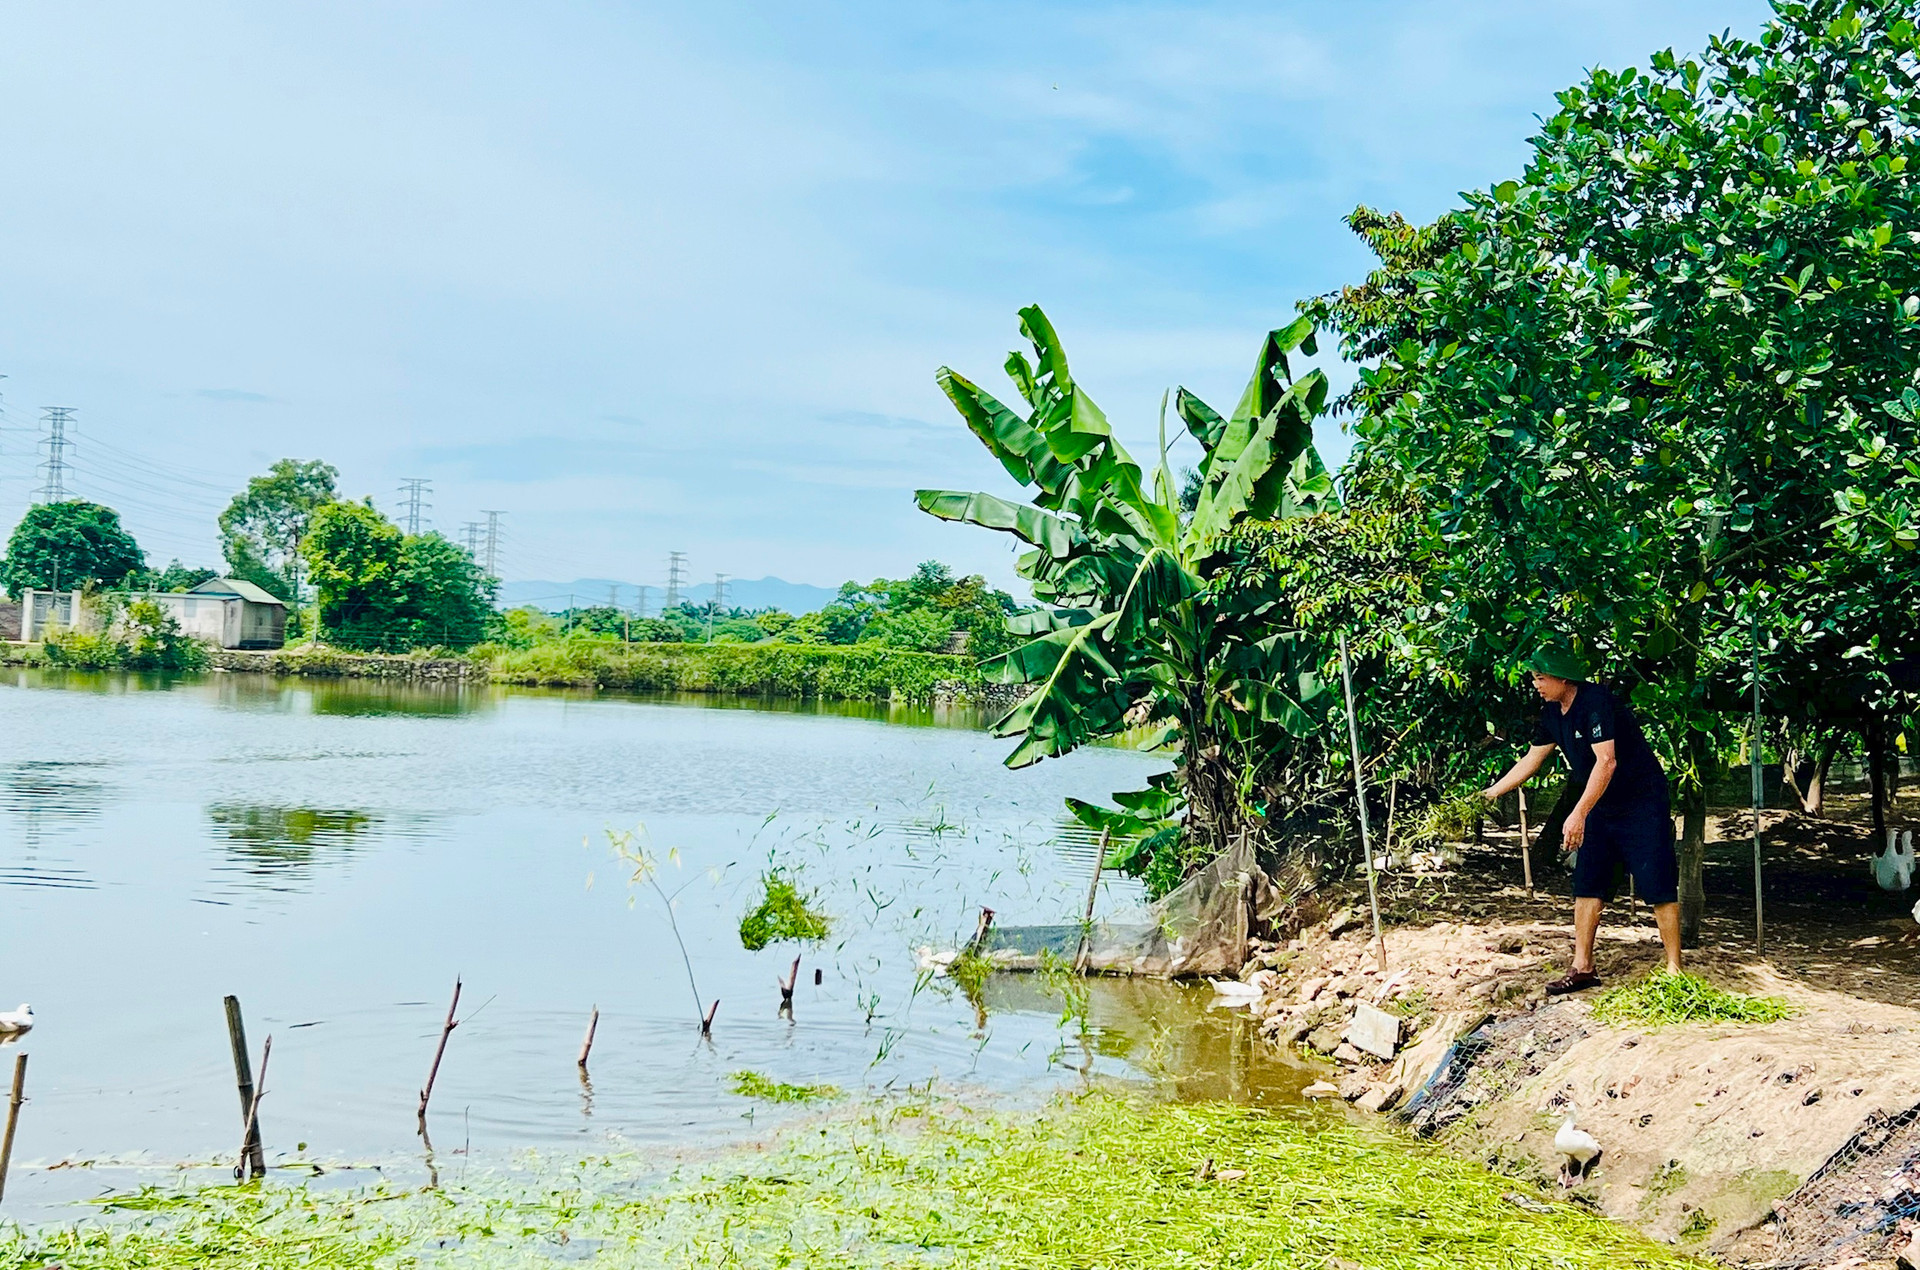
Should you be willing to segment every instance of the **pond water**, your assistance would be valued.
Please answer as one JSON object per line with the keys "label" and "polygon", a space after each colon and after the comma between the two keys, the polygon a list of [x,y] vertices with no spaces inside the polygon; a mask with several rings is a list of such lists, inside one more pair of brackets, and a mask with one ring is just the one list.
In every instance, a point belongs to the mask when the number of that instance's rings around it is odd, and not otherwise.
{"label": "pond water", "polygon": [[[1016,773],[1000,765],[1006,749],[968,712],[674,699],[213,676],[193,681],[10,670],[0,680],[0,1009],[31,1001],[39,1024],[0,1060],[29,1051],[28,1097],[6,1195],[11,1216],[232,1155],[241,1133],[221,998],[240,997],[253,1050],[274,1039],[261,1116],[269,1159],[416,1171],[427,1166],[414,1112],[456,976],[465,986],[431,1107],[437,1164],[537,1149],[703,1148],[763,1131],[783,1113],[730,1092],[733,1071],[872,1092],[935,1081],[944,1089],[1033,1090],[1096,1073],[1167,1075],[1190,1093],[1253,1098],[1299,1081],[1255,1047],[1243,1023],[1204,1008],[1211,990],[1096,981],[1082,1022],[1066,1018],[1057,985],[1006,977],[989,985],[984,1010],[915,970],[916,946],[953,946],[989,904],[1004,924],[1070,922],[1085,904],[1093,845],[1063,818],[1062,799],[1138,787],[1164,760],[1099,747]],[[794,869],[835,921],[829,941],[805,951],[792,1019],[775,1013],[792,946],[745,952],[736,927],[772,864]],[[696,1001],[665,905],[611,851],[607,831],[635,831],[657,857],[702,1002],[721,1001],[710,1042],[698,1037]],[[1108,878],[1099,901],[1102,916],[1141,901],[1132,883]],[[601,1014],[588,1077],[574,1063],[591,1008]]]}

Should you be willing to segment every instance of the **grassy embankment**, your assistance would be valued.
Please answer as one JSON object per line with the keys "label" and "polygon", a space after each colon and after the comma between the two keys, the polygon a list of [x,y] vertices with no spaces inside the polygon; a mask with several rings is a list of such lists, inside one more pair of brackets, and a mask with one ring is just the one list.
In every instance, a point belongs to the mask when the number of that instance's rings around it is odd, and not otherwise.
{"label": "grassy embankment", "polygon": [[521,651],[484,647],[475,651],[495,683],[591,687],[639,691],[680,691],[838,699],[932,700],[938,692],[976,691],[983,682],[974,661],[964,656],[913,652],[865,645],[841,646],[790,644],[613,644],[581,641],[548,643]]}
{"label": "grassy embankment", "polygon": [[741,1151],[657,1189],[634,1191],[631,1178],[645,1166],[633,1157],[544,1166],[530,1179],[461,1184],[444,1190],[339,1192],[222,1187],[176,1195],[156,1192],[108,1203],[107,1219],[0,1237],[0,1268],[60,1266],[68,1270],[264,1270],[390,1266],[541,1266],[590,1257],[594,1266],[983,1267],[1067,1268],[1141,1266],[1343,1267],[1392,1265],[1396,1270],[1645,1269],[1698,1264],[1580,1208],[1544,1202],[1507,1179],[1419,1144],[1344,1127],[1326,1130],[1232,1106],[1139,1106],[1099,1094],[1039,1116],[985,1117],[946,1107],[898,1106],[878,1115],[838,1117],[794,1131],[773,1151]]}

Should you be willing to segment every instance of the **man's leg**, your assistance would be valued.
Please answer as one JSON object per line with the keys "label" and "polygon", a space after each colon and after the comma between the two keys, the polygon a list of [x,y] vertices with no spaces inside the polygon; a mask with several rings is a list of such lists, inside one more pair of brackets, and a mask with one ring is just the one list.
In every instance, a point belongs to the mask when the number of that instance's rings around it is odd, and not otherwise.
{"label": "man's leg", "polygon": [[[1594,973],[1594,946],[1603,908],[1603,901],[1598,898],[1576,898],[1574,917],[1574,954],[1572,970],[1575,974]],[[1678,920],[1676,903],[1674,918],[1674,928],[1677,940]]]}
{"label": "man's leg", "polygon": [[1653,913],[1665,952],[1667,971],[1678,975],[1681,971],[1680,905],[1676,902],[1653,905]]}

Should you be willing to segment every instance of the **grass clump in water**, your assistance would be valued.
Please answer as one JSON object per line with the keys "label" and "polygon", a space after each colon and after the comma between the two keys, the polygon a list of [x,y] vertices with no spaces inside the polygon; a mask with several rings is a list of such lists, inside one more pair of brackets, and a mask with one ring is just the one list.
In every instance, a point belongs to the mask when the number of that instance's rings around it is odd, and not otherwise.
{"label": "grass clump in water", "polygon": [[807,1102],[838,1098],[842,1092],[838,1087],[830,1084],[801,1085],[778,1082],[758,1072],[740,1069],[730,1076],[732,1090],[736,1095],[774,1102]]}
{"label": "grass clump in water", "polygon": [[1693,1022],[1773,1023],[1793,1016],[1794,1009],[1784,998],[1752,996],[1728,992],[1695,975],[1658,972],[1646,978],[1607,990],[1594,1000],[1591,1013],[1596,1020],[1606,1024],[1657,1027]]}
{"label": "grass clump in water", "polygon": [[759,951],[776,941],[818,943],[830,936],[831,919],[813,907],[816,895],[801,890],[793,874],[783,867],[776,866],[762,874],[762,899],[741,920],[739,927],[740,942],[749,951]]}

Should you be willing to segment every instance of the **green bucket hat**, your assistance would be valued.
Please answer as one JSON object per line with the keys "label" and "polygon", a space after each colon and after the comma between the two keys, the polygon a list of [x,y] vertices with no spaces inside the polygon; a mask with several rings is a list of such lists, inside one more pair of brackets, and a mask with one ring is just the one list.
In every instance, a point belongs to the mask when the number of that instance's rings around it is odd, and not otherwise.
{"label": "green bucket hat", "polygon": [[1561,643],[1552,643],[1540,646],[1528,662],[1528,670],[1573,682],[1584,682],[1591,672],[1586,659],[1568,645]]}

